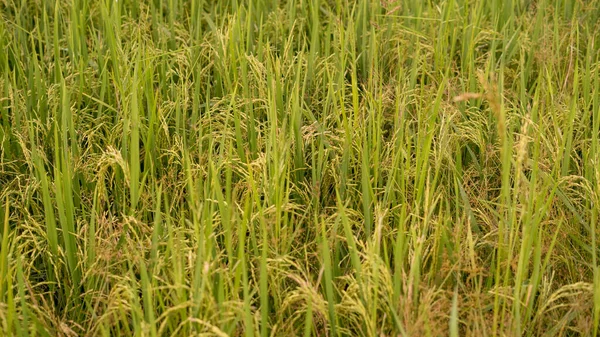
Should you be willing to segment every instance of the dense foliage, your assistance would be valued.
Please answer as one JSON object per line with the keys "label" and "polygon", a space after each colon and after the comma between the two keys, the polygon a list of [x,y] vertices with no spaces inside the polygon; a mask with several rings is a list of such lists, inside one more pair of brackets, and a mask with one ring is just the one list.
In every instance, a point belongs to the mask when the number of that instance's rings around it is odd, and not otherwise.
{"label": "dense foliage", "polygon": [[589,336],[597,334],[600,317],[599,221],[600,185],[600,2],[576,0],[187,0],[0,0],[0,295],[0,335],[5,336],[416,336]]}

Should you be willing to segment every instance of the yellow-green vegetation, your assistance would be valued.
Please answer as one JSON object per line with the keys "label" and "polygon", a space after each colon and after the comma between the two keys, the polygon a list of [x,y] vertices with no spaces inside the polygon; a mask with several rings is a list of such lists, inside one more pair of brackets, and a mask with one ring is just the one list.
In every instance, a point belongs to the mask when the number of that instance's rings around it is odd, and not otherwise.
{"label": "yellow-green vegetation", "polygon": [[0,0],[0,336],[592,336],[600,333],[599,205],[600,197],[600,1],[594,0],[138,0]]}

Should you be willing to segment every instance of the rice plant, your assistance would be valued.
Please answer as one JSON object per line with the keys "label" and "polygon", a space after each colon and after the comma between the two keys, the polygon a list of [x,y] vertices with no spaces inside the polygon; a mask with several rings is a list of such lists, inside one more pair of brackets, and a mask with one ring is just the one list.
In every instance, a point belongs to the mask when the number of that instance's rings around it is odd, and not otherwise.
{"label": "rice plant", "polygon": [[142,0],[0,0],[0,325],[0,336],[591,336],[600,335],[600,225],[600,1],[571,0]]}

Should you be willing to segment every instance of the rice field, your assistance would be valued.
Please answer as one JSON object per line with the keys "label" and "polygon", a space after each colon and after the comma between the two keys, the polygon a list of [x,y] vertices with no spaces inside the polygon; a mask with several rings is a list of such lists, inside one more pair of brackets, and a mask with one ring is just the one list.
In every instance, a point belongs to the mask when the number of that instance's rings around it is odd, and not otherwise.
{"label": "rice field", "polygon": [[579,0],[0,0],[0,336],[274,336],[600,336],[600,219],[600,0]]}

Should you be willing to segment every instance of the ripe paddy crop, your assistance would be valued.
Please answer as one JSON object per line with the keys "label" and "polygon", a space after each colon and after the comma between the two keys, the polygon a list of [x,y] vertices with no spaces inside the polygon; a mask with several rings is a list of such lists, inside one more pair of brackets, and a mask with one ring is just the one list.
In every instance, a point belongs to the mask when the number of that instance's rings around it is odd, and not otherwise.
{"label": "ripe paddy crop", "polygon": [[427,0],[188,0],[0,0],[0,336],[597,336],[600,319],[599,219],[600,187],[600,2],[575,0]]}

